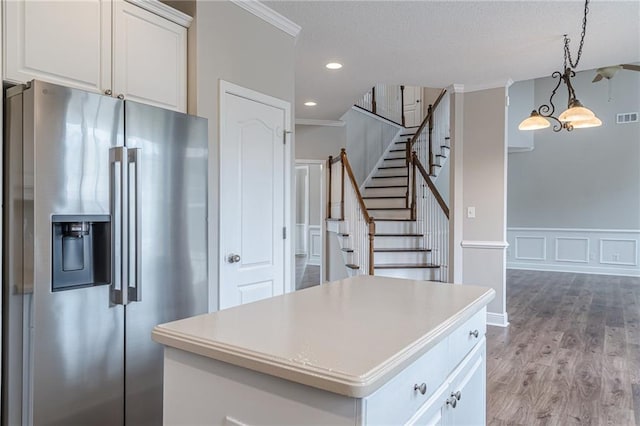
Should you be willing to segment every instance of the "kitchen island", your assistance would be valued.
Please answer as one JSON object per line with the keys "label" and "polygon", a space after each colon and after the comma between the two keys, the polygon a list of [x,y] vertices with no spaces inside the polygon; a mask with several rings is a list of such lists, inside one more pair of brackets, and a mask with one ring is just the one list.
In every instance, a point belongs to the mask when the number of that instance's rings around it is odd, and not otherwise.
{"label": "kitchen island", "polygon": [[164,375],[164,424],[233,425],[283,424],[484,424],[486,399],[486,305],[496,295],[490,288],[368,276],[358,276],[229,309],[156,326],[152,338],[165,346]]}

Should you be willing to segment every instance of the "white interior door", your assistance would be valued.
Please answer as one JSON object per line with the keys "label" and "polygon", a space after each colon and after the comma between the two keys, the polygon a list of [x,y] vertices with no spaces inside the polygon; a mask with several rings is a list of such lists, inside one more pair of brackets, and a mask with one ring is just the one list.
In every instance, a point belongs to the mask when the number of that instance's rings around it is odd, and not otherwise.
{"label": "white interior door", "polygon": [[422,111],[422,91],[421,87],[413,86],[405,86],[404,91],[404,101],[405,127],[411,127],[418,126],[421,124],[423,116]]}
{"label": "white interior door", "polygon": [[283,232],[286,217],[285,170],[289,163],[285,158],[284,136],[290,119],[289,103],[238,87],[221,81],[220,126],[220,257],[220,309],[227,308],[281,294],[285,288],[285,238]]}

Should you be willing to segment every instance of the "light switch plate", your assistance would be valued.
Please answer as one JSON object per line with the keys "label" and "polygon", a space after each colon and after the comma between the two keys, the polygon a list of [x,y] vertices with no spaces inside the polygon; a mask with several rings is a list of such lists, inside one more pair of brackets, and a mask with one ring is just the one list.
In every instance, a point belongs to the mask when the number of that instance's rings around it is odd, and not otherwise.
{"label": "light switch plate", "polygon": [[475,218],[476,216],[475,207],[468,207],[467,210],[467,217],[470,218]]}

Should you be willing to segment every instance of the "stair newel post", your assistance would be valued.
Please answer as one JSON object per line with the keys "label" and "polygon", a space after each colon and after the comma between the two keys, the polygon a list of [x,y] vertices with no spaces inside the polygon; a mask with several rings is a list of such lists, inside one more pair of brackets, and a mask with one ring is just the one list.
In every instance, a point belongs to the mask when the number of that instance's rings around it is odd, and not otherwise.
{"label": "stair newel post", "polygon": [[412,171],[411,175],[412,177],[412,195],[411,212],[411,216],[412,220],[416,220],[416,204],[417,200],[416,177],[416,162],[415,160],[417,157],[416,151],[412,151]]}
{"label": "stair newel post", "polygon": [[331,208],[332,186],[332,174],[333,156],[329,156],[328,159],[327,165],[328,175],[328,180],[327,213],[327,218],[330,219],[332,218],[331,213]]}
{"label": "stair newel post", "polygon": [[374,247],[375,227],[375,223],[374,219],[370,217],[368,222],[369,248],[369,260],[368,275],[374,275]]}
{"label": "stair newel post", "polygon": [[375,114],[376,114],[377,109],[376,100],[375,86],[373,86],[371,90],[372,96],[372,113]]}
{"label": "stair newel post", "polygon": [[342,147],[340,156],[341,168],[341,219],[344,220],[345,218],[344,210],[345,194],[345,167],[346,149]]}
{"label": "stair newel post", "polygon": [[400,88],[401,102],[400,100],[401,110],[401,123],[404,128],[405,125],[405,121],[404,100],[404,92],[405,86],[401,84]]}
{"label": "stair newel post", "polygon": [[430,104],[428,107],[428,132],[429,164],[429,174],[433,173],[433,153],[432,142],[433,120],[433,106]]}

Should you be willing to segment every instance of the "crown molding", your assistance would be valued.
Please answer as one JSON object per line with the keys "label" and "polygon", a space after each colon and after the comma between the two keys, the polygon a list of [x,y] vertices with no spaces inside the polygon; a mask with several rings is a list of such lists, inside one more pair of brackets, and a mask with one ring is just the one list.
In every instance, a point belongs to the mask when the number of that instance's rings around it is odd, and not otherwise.
{"label": "crown molding", "polygon": [[484,83],[475,85],[471,85],[465,86],[464,91],[466,93],[474,92],[499,88],[508,88],[512,83],[513,85],[513,80],[509,78],[510,79],[504,80],[498,80],[491,82]]}
{"label": "crown molding", "polygon": [[301,30],[300,26],[267,6],[258,0],[230,0],[231,2],[247,11],[255,16],[272,25],[295,38],[297,37]]}
{"label": "crown molding", "polygon": [[128,2],[159,16],[163,17],[183,27],[188,28],[190,27],[193,20],[192,17],[173,8],[157,0],[125,0]]}
{"label": "crown molding", "polygon": [[343,127],[345,124],[345,122],[341,120],[331,120],[309,119],[304,119],[300,118],[295,120],[295,124],[298,125],[322,126],[335,127]]}
{"label": "crown molding", "polygon": [[454,93],[464,93],[464,84],[453,84],[449,87],[451,87],[451,90],[450,91]]}

